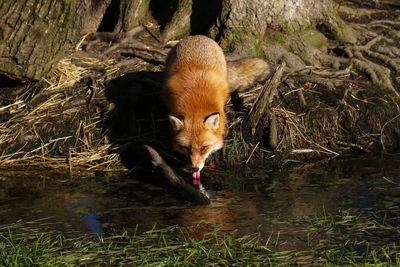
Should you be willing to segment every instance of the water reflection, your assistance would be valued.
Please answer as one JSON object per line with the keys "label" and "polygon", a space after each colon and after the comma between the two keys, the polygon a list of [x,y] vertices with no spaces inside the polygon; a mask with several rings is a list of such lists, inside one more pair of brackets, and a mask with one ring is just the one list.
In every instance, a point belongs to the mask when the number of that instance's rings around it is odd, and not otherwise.
{"label": "water reflection", "polygon": [[79,198],[73,198],[66,201],[66,205],[67,211],[69,211],[73,214],[79,214],[79,218],[81,218],[90,232],[99,235],[104,235],[104,230],[99,217],[96,210],[94,197],[89,199],[88,196],[82,197]]}
{"label": "water reflection", "polygon": [[[55,230],[67,233],[85,233],[106,234],[110,231],[120,231],[138,226],[144,231],[156,225],[179,225],[187,227],[194,238],[200,238],[216,229],[227,232],[236,231],[241,234],[263,233],[267,237],[274,234],[282,238],[287,235],[286,241],[299,227],[296,222],[330,212],[334,213],[341,209],[351,209],[384,211],[384,216],[390,216],[390,209],[399,211],[400,179],[399,172],[400,156],[380,156],[382,157],[337,160],[321,166],[313,166],[293,171],[282,171],[266,174],[262,167],[236,170],[229,175],[229,180],[221,178],[221,183],[216,187],[224,189],[212,192],[212,203],[208,206],[193,207],[188,203],[184,203],[163,189],[143,184],[123,176],[80,178],[72,180],[68,177],[52,176],[41,173],[2,172],[0,180],[0,224],[4,225],[18,221],[29,222],[44,218],[37,225],[45,230]],[[396,215],[392,215],[393,223],[399,223]],[[296,245],[297,240],[293,239],[289,245]],[[212,189],[215,184],[210,184],[207,189]]]}

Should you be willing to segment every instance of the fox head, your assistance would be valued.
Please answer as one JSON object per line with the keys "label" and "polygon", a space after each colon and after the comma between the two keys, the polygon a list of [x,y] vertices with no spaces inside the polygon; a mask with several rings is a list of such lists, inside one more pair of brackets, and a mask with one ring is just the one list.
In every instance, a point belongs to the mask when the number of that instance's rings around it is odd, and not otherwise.
{"label": "fox head", "polygon": [[222,148],[223,146],[224,129],[225,118],[218,113],[212,113],[205,117],[197,119],[191,118],[185,118],[169,115],[169,118],[173,139],[172,143],[175,150],[185,155],[190,159],[192,168],[194,172],[199,172],[204,167],[207,157],[212,153]]}

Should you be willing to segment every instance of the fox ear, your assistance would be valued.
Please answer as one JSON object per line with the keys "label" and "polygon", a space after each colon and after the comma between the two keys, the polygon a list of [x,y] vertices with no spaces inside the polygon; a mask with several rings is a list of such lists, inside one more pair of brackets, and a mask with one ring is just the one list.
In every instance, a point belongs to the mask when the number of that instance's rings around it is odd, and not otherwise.
{"label": "fox ear", "polygon": [[183,128],[183,121],[176,117],[171,115],[169,115],[169,119],[171,127],[174,132],[178,132],[179,131]]}
{"label": "fox ear", "polygon": [[219,126],[219,113],[215,113],[208,116],[205,120],[205,124],[208,129],[211,130],[215,131]]}

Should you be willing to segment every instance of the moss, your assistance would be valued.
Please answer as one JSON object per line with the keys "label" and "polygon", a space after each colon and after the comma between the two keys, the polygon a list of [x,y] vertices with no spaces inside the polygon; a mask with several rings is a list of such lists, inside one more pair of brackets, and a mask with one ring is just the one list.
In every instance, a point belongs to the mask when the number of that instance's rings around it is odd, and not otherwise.
{"label": "moss", "polygon": [[292,36],[288,36],[288,41],[289,47],[286,49],[290,52],[296,55],[302,59],[305,64],[309,65],[313,65],[317,63],[313,57],[312,58],[313,55],[309,53],[309,51],[307,48],[306,42],[298,35],[290,35]]}
{"label": "moss", "polygon": [[278,31],[273,31],[266,34],[257,33],[253,33],[240,29],[229,32],[229,35],[224,36],[221,46],[230,51],[238,52],[247,56],[265,57],[265,47],[269,47],[278,45],[298,56],[307,63],[312,64],[316,61],[315,60],[306,48],[309,46],[319,49],[323,52],[327,52],[328,39],[314,27],[311,27],[304,29],[300,32],[295,32],[291,34],[285,33]]}
{"label": "moss", "polygon": [[283,32],[285,32],[288,34],[299,33],[297,32],[303,31],[311,27],[312,26],[310,22],[306,20],[302,21],[289,21],[285,24],[287,25],[283,25]]}
{"label": "moss", "polygon": [[225,49],[231,51],[240,52],[240,54],[244,54],[248,56],[262,57],[264,55],[265,37],[262,33],[252,33],[247,31],[243,29],[238,29],[233,31],[230,31],[228,35],[225,35],[220,45]]}
{"label": "moss", "polygon": [[320,32],[314,28],[310,28],[300,33],[301,39],[303,39],[305,42],[318,49],[325,52],[327,51],[328,39]]}
{"label": "moss", "polygon": [[339,41],[343,43],[356,43],[357,41],[358,35],[357,31],[352,28],[344,21],[343,20],[337,12],[337,11],[332,9],[331,12],[328,13],[329,15],[328,19],[323,23],[328,30],[326,34],[330,36],[331,39]]}
{"label": "moss", "polygon": [[190,33],[191,28],[190,27],[190,23],[188,23],[183,26],[185,27],[182,27],[178,32],[177,30],[174,36],[175,37],[173,38],[178,40],[185,37],[189,35]]}
{"label": "moss", "polygon": [[270,44],[278,44],[287,49],[289,48],[288,39],[288,37],[284,34],[280,32],[275,31],[270,33],[266,36],[266,42]]}
{"label": "moss", "polygon": [[61,24],[61,27],[64,28],[74,28],[74,19],[76,19],[75,15],[74,17],[74,13],[75,12],[71,11],[76,9],[71,7],[76,5],[74,0],[65,0],[63,4],[64,7],[62,8],[65,10],[64,14],[65,14],[64,18]]}
{"label": "moss", "polygon": [[264,54],[263,49],[264,40],[263,39],[261,35],[252,35],[250,39],[249,55],[256,56],[261,56]]}
{"label": "moss", "polygon": [[23,71],[20,65],[14,63],[6,59],[1,59],[0,62],[0,73],[6,73],[7,75],[11,75],[18,78],[18,79],[22,79],[23,73]]}

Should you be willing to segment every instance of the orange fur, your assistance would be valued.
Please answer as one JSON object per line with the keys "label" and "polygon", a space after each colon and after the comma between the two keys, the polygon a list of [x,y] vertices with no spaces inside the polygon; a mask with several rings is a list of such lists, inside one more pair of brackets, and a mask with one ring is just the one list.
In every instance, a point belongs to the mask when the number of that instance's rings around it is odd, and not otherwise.
{"label": "orange fur", "polygon": [[229,95],[229,87],[226,62],[222,49],[211,39],[204,36],[189,36],[182,40],[172,49],[167,58],[166,65],[164,86],[162,92],[162,97],[166,106],[169,110],[172,133],[172,143],[174,148],[190,157],[193,169],[201,170],[207,157],[214,151],[223,147],[223,138],[225,133],[227,120],[224,110],[224,106],[228,99]]}

